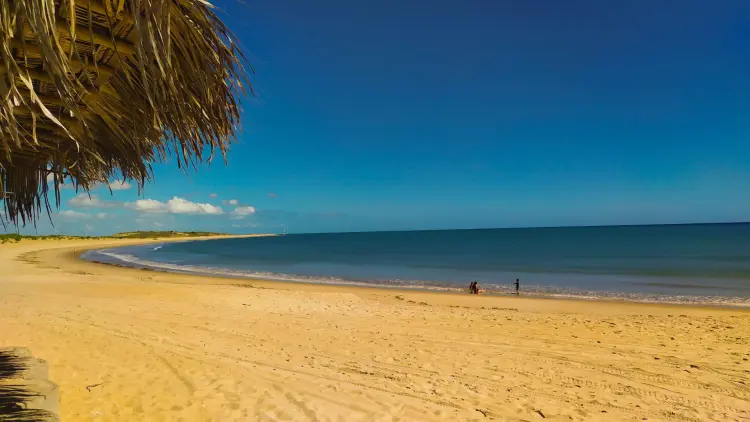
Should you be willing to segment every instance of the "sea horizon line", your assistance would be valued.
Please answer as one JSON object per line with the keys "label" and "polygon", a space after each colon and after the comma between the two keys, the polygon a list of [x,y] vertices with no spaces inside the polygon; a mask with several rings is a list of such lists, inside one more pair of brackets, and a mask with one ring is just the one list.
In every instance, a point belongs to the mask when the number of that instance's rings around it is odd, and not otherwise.
{"label": "sea horizon line", "polygon": [[[397,230],[366,230],[356,231],[324,232],[287,232],[287,235],[312,235],[345,234],[370,233],[398,233],[421,232],[466,231],[495,230],[522,230],[545,229],[573,229],[596,228],[615,228],[638,227],[661,227],[684,226],[699,226],[740,225],[750,224],[750,221],[737,221],[733,222],[702,222],[680,223],[657,223],[635,224],[612,224],[590,225],[530,226],[488,227],[466,228],[415,229]],[[267,233],[270,234],[278,234],[276,233]]]}

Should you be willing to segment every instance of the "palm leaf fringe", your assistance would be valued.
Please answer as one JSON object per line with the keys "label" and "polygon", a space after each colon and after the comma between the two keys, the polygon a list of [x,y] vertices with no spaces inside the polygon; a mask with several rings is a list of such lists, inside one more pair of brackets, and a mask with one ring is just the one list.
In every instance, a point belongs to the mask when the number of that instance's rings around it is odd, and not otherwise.
{"label": "palm leaf fringe", "polygon": [[249,76],[253,71],[228,29],[213,12],[210,4],[201,0],[1,0],[0,5],[0,196],[7,218],[14,223],[36,222],[43,209],[51,212],[50,190],[54,191],[55,206],[60,206],[60,187],[65,181],[87,191],[97,183],[116,178],[135,181],[140,189],[152,176],[151,164],[173,154],[180,168],[194,168],[197,163],[210,161],[217,151],[224,157],[239,125],[239,99],[241,95],[253,94]]}

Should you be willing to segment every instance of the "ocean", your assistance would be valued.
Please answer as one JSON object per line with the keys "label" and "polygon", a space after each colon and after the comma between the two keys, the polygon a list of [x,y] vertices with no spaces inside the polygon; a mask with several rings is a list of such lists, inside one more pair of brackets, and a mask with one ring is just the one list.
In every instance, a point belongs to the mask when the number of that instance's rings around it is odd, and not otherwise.
{"label": "ocean", "polygon": [[522,295],[736,306],[750,306],[750,224],[719,224],[457,230],[313,234],[171,243],[89,251],[82,258],[103,262],[171,271],[243,278],[334,284],[344,284],[466,292],[470,281],[477,281],[485,294],[505,295],[511,293],[514,280],[519,278]]}

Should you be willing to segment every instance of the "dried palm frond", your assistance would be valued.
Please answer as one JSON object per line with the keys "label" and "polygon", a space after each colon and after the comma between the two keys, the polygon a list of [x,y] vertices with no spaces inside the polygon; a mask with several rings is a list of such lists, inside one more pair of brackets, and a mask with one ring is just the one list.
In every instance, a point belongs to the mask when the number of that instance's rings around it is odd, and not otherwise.
{"label": "dried palm frond", "polygon": [[86,190],[113,177],[136,181],[140,189],[151,176],[151,164],[173,153],[180,168],[211,159],[217,150],[224,156],[239,124],[239,97],[252,91],[248,76],[252,69],[234,41],[231,33],[212,11],[212,5],[202,0],[0,0],[0,199],[10,220],[16,223],[36,220],[44,207],[50,212],[49,189],[54,188],[55,205],[60,206],[59,190],[65,179]]}

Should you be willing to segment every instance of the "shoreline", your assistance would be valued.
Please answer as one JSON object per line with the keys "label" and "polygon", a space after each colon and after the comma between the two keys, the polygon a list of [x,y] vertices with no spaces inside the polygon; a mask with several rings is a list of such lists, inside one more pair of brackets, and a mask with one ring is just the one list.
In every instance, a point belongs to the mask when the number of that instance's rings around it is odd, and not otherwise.
{"label": "shoreline", "polygon": [[[102,265],[124,269],[177,275],[181,277],[195,277],[196,279],[213,278],[225,281],[210,284],[233,285],[239,285],[259,283],[272,288],[282,288],[286,285],[297,286],[320,286],[330,289],[344,289],[348,288],[381,290],[388,291],[398,294],[403,293],[423,293],[447,295],[463,297],[468,295],[459,288],[447,288],[441,289],[425,287],[402,287],[344,280],[340,283],[278,279],[271,279],[260,277],[233,276],[222,274],[216,274],[185,270],[186,271],[173,270],[130,263],[120,264],[86,259],[81,256],[86,253],[101,249],[108,249],[120,246],[137,246],[155,243],[169,243],[217,240],[231,238],[239,238],[269,236],[274,235],[244,235],[230,236],[170,240],[169,238],[124,245],[98,247],[85,249],[75,253],[76,260],[96,265]],[[622,298],[579,296],[571,294],[522,293],[520,297],[512,293],[490,293],[478,295],[485,298],[512,299],[529,299],[590,302],[620,304],[642,304],[646,305],[707,308],[718,309],[737,309],[750,311],[750,304],[738,303],[712,303],[642,300]],[[621,292],[611,292],[603,291],[594,293],[615,294]],[[715,296],[721,299],[725,296]]]}
{"label": "shoreline", "polygon": [[492,296],[264,281],[239,282],[231,279],[150,271],[98,264],[77,259],[83,251],[127,242],[62,240],[58,241],[24,241],[0,246],[0,347],[25,347],[49,364],[49,379],[60,387],[60,420],[201,420],[407,420],[436,421],[533,420],[542,419],[590,421],[648,420],[667,421],[686,420],[719,421],[750,419],[750,312],[746,309],[624,302]]}

